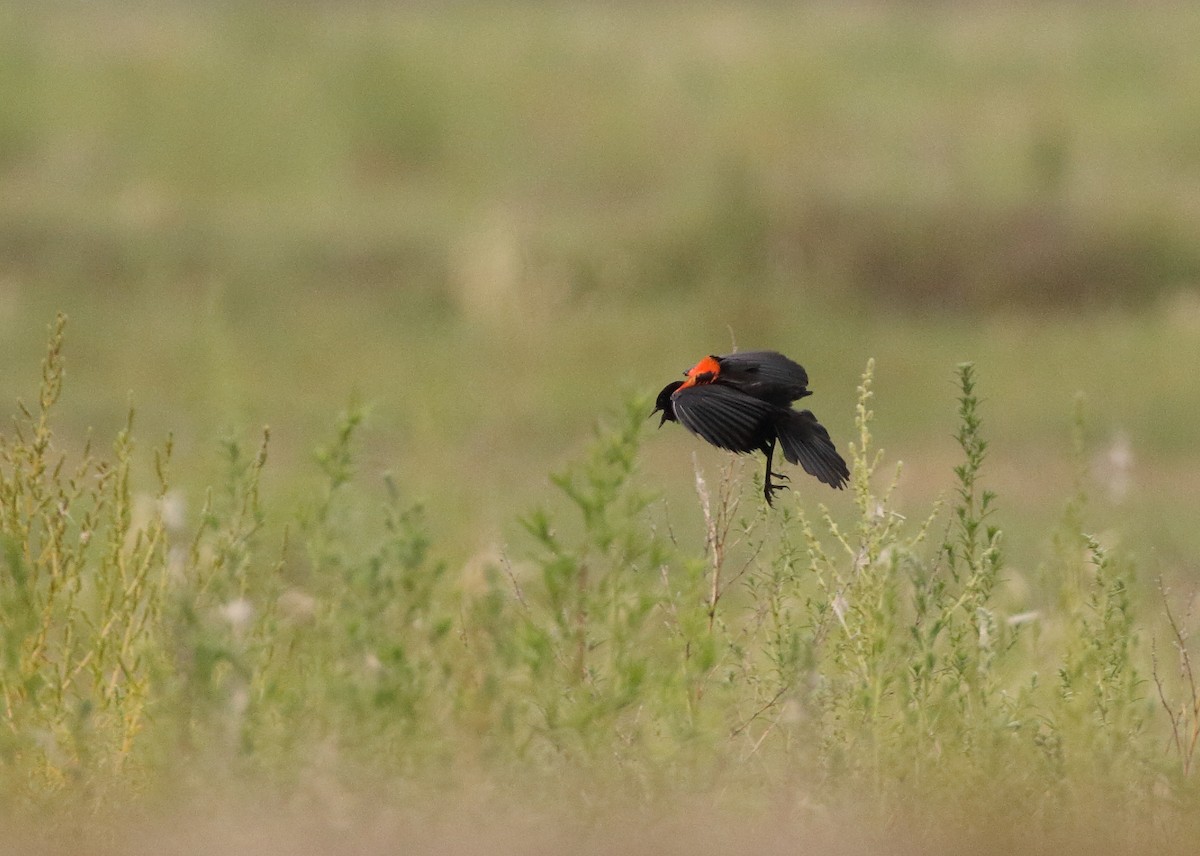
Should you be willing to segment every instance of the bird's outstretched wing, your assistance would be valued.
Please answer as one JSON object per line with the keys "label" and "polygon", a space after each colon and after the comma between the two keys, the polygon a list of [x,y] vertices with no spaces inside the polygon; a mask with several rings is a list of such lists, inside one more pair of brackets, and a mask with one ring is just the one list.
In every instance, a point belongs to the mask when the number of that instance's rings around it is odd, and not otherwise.
{"label": "bird's outstretched wing", "polygon": [[765,395],[769,397],[786,396],[786,400],[794,400],[809,394],[807,389],[808,379],[805,369],[796,362],[775,351],[752,351],[732,354],[716,358],[720,366],[719,381],[743,390],[752,395]]}
{"label": "bird's outstretched wing", "polygon": [[702,384],[679,389],[671,396],[675,416],[682,425],[713,445],[738,453],[752,452],[760,449],[768,441],[769,425],[779,409],[775,406],[734,389],[716,384]]}

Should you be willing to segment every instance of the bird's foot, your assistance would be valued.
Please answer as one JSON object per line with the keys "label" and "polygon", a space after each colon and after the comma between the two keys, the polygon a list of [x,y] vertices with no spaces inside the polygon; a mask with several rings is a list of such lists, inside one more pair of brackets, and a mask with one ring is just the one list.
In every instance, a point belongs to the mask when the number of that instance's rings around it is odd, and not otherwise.
{"label": "bird's foot", "polygon": [[790,477],[784,473],[773,472],[769,474],[772,478],[785,481],[790,481]]}
{"label": "bird's foot", "polygon": [[787,485],[771,484],[769,481],[764,487],[764,496],[769,506],[773,506],[773,494],[778,491],[787,490],[791,489]]}

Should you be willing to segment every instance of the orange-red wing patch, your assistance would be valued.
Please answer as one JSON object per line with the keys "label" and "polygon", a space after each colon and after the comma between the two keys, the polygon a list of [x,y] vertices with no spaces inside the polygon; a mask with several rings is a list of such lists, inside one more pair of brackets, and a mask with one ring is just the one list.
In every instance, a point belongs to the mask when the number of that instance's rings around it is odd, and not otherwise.
{"label": "orange-red wing patch", "polygon": [[710,355],[705,357],[692,368],[686,372],[687,379],[683,384],[683,388],[690,387],[697,384],[710,383],[719,375],[721,368],[716,358]]}

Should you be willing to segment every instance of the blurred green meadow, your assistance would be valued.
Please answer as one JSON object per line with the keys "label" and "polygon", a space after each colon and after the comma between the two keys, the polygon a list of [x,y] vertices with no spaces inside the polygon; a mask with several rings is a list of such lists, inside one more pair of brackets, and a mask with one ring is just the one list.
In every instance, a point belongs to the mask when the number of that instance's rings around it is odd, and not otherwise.
{"label": "blurred green meadow", "polygon": [[[134,411],[136,492],[156,492],[152,451],[171,437],[170,484],[186,525],[203,525],[207,487],[246,477],[228,449],[254,449],[269,425],[261,521],[272,545],[296,534],[296,508],[314,532],[330,481],[352,485],[361,517],[397,496],[424,506],[422,533],[456,585],[469,589],[507,561],[540,549],[531,508],[570,506],[548,476],[586,458],[597,423],[610,425],[707,353],[778,348],[809,369],[815,411],[843,451],[858,438],[856,386],[874,358],[873,437],[903,469],[892,502],[897,514],[923,520],[938,496],[952,498],[959,459],[956,364],[974,362],[989,446],[983,472],[1005,532],[1005,579],[1041,592],[1060,517],[1087,474],[1089,531],[1130,562],[1130,584],[1155,616],[1155,577],[1186,593],[1200,581],[1200,239],[1200,7],[1187,3],[772,3],[628,4],[126,3],[0,4],[0,401],[36,403],[48,328],[65,312],[64,390],[54,409],[54,448],[78,457],[88,439],[107,449]],[[636,480],[678,549],[704,554],[705,535],[694,466],[715,485],[728,458],[673,426],[649,433],[637,441]],[[787,503],[849,526],[860,515],[851,493],[836,494],[797,473]],[[340,412],[363,413],[342,472],[330,463]],[[751,497],[758,461],[733,470]],[[279,560],[262,547],[252,560],[265,569]],[[1140,698],[1155,696],[1144,672]]]}

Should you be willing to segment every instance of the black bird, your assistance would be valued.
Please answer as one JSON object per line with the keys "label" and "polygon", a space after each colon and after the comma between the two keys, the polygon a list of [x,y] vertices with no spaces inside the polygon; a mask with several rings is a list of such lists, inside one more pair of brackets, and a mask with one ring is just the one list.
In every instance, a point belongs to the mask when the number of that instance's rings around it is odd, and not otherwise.
{"label": "black bird", "polygon": [[848,483],[849,471],[827,432],[810,410],[794,411],[791,403],[811,394],[805,369],[776,351],[758,351],[706,357],[685,373],[685,380],[671,382],[659,393],[653,414],[661,411],[660,427],[668,421],[675,421],[713,445],[741,454],[761,451],[767,456],[763,491],[768,504],[772,504],[773,493],[787,486],[772,483],[772,477],[786,480],[788,476],[772,471],[772,460],[777,442],[788,462],[801,465],[806,472],[834,488],[841,489]]}

